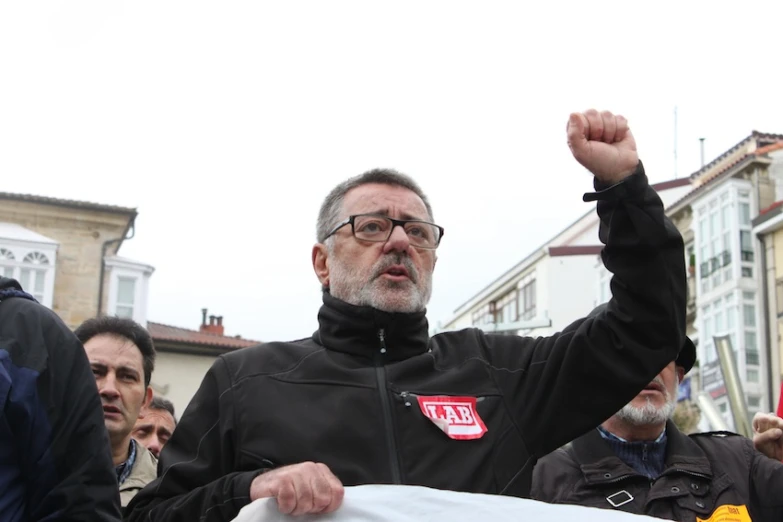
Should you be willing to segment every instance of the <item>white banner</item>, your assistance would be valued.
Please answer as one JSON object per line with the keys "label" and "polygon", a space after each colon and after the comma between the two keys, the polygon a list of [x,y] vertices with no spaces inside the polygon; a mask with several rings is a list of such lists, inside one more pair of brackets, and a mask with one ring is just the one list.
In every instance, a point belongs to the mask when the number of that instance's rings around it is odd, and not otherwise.
{"label": "white banner", "polygon": [[537,501],[512,497],[446,491],[416,486],[374,485],[345,487],[345,496],[342,506],[333,513],[322,515],[290,516],[278,513],[276,499],[260,499],[244,507],[233,522],[399,522],[474,522],[493,521],[498,522],[527,520],[539,522],[630,522],[661,521],[645,516],[628,514],[620,511],[559,504],[549,504]]}

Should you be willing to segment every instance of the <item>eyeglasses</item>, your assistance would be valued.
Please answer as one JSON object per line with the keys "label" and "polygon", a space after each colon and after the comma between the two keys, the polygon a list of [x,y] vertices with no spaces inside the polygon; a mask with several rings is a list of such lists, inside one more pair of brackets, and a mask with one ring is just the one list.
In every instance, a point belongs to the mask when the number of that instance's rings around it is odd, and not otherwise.
{"label": "eyeglasses", "polygon": [[373,242],[384,242],[388,241],[395,227],[400,225],[407,235],[410,242],[414,247],[425,249],[436,249],[439,245],[444,232],[444,228],[435,224],[418,220],[400,220],[376,214],[357,214],[350,217],[336,226],[324,239],[331,237],[341,228],[350,224],[354,237],[359,240]]}

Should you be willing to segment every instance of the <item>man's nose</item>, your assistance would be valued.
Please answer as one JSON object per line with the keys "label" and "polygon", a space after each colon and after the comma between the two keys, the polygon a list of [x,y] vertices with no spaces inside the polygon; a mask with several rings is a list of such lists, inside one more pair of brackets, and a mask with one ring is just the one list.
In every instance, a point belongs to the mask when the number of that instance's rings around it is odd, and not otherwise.
{"label": "man's nose", "polygon": [[391,234],[384,246],[384,254],[392,251],[407,252],[410,247],[410,239],[402,226],[397,225],[393,227]]}
{"label": "man's nose", "polygon": [[159,456],[161,450],[163,445],[157,435],[153,433],[150,437],[147,443],[147,449],[157,457]]}
{"label": "man's nose", "polygon": [[116,380],[112,374],[107,374],[105,377],[98,381],[98,385],[99,391],[101,396],[108,399],[115,399],[119,397],[119,393],[116,384]]}

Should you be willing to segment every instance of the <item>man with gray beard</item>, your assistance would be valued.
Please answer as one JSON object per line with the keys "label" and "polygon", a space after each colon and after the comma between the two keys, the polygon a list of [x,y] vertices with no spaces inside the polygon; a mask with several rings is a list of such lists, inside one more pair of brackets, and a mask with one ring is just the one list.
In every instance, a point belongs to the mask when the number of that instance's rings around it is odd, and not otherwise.
{"label": "man with gray beard", "polygon": [[[600,426],[538,461],[535,467],[531,497],[549,503],[576,504],[591,507],[611,509],[683,522],[730,520],[748,521],[783,521],[783,464],[774,458],[774,449],[768,449],[760,443],[765,439],[759,434],[752,440],[729,432],[715,432],[684,435],[671,421],[677,402],[678,384],[695,363],[696,353],[693,343],[688,338],[677,359],[664,368],[635,398]],[[757,450],[765,449],[767,456]]]}
{"label": "man with gray beard", "polygon": [[[432,276],[445,228],[437,224],[428,198],[412,178],[390,169],[375,169],[338,184],[325,198],[318,216],[311,263],[323,293],[317,329],[311,337],[288,342],[272,342],[222,355],[215,362],[160,455],[160,478],[136,496],[130,507],[130,522],[232,520],[247,503],[272,497],[280,513],[298,515],[331,513],[341,506],[345,486],[372,484],[418,485],[447,490],[528,497],[535,460],[599,424],[637,394],[678,352],[684,336],[685,302],[685,256],[682,238],[664,213],[661,200],[648,183],[627,120],[610,112],[571,113],[566,134],[574,158],[593,175],[593,189],[584,199],[597,202],[604,263],[613,276],[613,296],[607,309],[590,318],[577,318],[568,330],[545,338],[490,334],[476,328],[430,336],[425,310],[432,291]],[[560,174],[551,172],[552,191],[565,181]],[[493,227],[492,216],[475,215],[477,221]],[[509,226],[509,242],[524,236]],[[448,179],[444,183],[477,182]]]}

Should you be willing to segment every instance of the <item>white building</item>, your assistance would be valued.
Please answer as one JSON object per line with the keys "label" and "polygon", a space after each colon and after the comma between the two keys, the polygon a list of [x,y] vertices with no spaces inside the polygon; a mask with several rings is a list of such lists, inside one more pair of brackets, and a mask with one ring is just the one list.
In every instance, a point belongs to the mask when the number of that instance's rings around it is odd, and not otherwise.
{"label": "white building", "polygon": [[670,214],[676,214],[686,207],[691,208],[693,241],[685,247],[693,256],[695,268],[695,304],[697,313],[694,321],[701,389],[709,392],[730,427],[734,429],[725,384],[713,338],[717,336],[730,336],[738,371],[750,416],[759,411],[769,411],[777,394],[773,388],[777,379],[770,379],[770,343],[765,340],[766,325],[763,288],[761,281],[761,259],[763,251],[752,230],[752,221],[762,208],[769,206],[783,186],[776,182],[773,167],[780,162],[769,154],[783,137],[755,132],[691,176],[695,189],[689,194],[666,210]]}
{"label": "white building", "polygon": [[[602,248],[598,238],[599,221],[593,204],[588,212],[552,239],[534,251],[512,268],[459,307],[442,329],[450,330],[476,326],[491,329],[493,324],[511,323],[519,321],[536,321],[541,326],[508,332],[528,335],[545,336],[561,330],[573,321],[587,314],[601,301],[597,295],[596,260]],[[654,185],[664,199],[673,201],[685,194],[690,188],[689,179],[681,179]]]}

